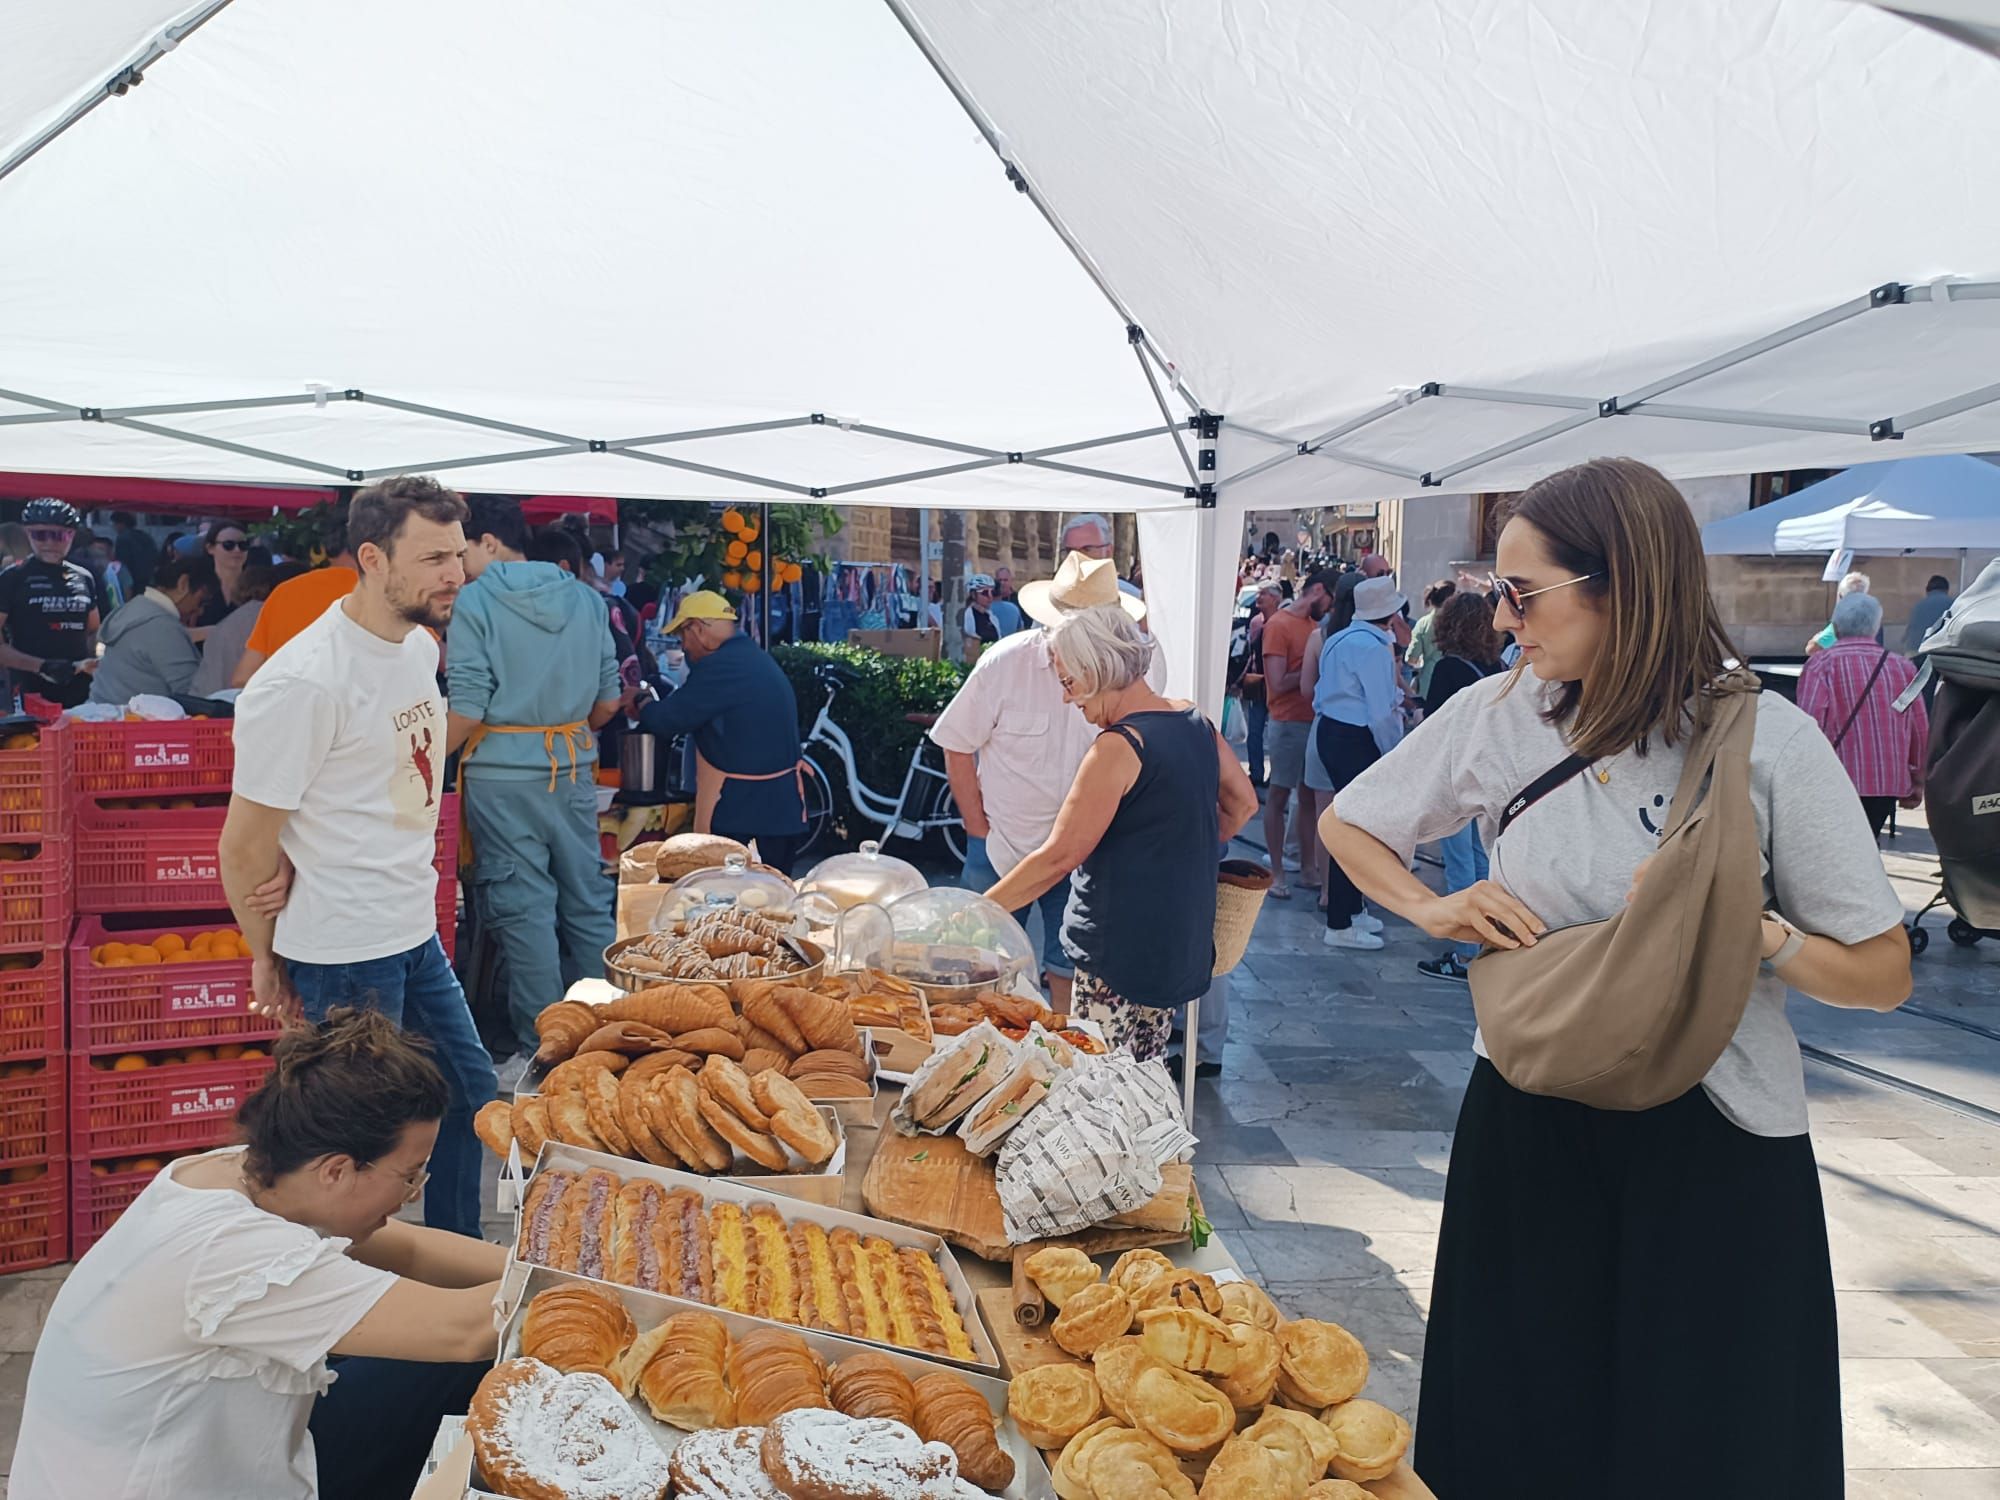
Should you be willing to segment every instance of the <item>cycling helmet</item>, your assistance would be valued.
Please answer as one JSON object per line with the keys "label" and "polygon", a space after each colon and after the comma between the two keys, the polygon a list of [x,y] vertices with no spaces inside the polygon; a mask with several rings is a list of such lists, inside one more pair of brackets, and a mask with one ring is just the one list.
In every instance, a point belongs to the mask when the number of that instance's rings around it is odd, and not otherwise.
{"label": "cycling helmet", "polygon": [[30,500],[23,509],[21,520],[24,525],[53,525],[75,530],[81,527],[82,519],[78,511],[65,501],[50,496]]}

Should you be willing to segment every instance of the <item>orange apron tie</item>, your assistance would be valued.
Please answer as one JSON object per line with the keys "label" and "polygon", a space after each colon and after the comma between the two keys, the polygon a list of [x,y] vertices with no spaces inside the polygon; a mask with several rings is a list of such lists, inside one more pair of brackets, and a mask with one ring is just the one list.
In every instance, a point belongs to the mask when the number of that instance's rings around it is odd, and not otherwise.
{"label": "orange apron tie", "polygon": [[804,775],[805,763],[802,759],[793,767],[771,773],[755,774],[725,772],[715,767],[696,750],[696,789],[694,831],[703,834],[712,834],[712,818],[727,782],[733,780],[756,782],[777,780],[789,776],[796,777],[802,806],[804,802]]}
{"label": "orange apron tie", "polygon": [[[567,753],[569,781],[577,784],[579,765],[579,736],[584,749],[591,748],[594,738],[586,721],[572,721],[561,725],[527,726],[500,726],[481,723],[474,726],[460,751],[457,782],[457,789],[463,797],[465,768],[481,742],[490,734],[541,734],[550,766],[549,793],[556,791],[561,768],[555,755],[558,739]],[[461,867],[469,866],[474,858],[469,819],[460,814],[459,860]]]}

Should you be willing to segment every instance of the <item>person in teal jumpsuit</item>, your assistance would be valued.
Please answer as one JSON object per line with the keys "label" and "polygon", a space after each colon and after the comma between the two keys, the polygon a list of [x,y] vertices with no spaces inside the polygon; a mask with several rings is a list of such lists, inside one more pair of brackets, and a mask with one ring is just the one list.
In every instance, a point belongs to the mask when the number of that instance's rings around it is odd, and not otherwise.
{"label": "person in teal jumpsuit", "polygon": [[517,499],[474,495],[467,524],[466,585],[459,596],[448,640],[450,746],[461,751],[462,816],[472,844],[471,890],[482,924],[493,936],[506,965],[508,1010],[515,1035],[528,1053],[537,1047],[534,1019],[579,979],[602,975],[602,952],[615,938],[615,887],[600,852],[595,803],[596,730],[619,709],[621,690],[605,603],[597,593],[552,563],[525,560],[526,528]]}

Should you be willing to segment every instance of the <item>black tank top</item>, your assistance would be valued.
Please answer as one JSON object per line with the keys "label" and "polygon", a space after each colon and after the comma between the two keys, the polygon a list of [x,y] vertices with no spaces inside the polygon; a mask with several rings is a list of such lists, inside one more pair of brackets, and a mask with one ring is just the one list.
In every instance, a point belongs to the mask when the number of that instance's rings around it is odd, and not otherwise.
{"label": "black tank top", "polygon": [[1062,932],[1065,953],[1122,997],[1135,1004],[1164,1008],[1180,1006],[1208,990],[1214,958],[1213,934],[1219,842],[1219,766],[1213,727],[1193,708],[1132,714],[1102,732],[1122,736],[1139,757],[1140,769],[1100,841],[1073,876]]}

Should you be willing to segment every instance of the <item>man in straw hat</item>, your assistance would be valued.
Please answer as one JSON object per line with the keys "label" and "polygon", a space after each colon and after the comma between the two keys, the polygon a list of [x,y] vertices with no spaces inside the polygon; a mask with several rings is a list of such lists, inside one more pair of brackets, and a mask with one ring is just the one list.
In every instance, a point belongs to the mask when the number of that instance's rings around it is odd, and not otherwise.
{"label": "man in straw hat", "polygon": [[[975,891],[987,890],[1048,837],[1060,806],[1096,734],[1080,710],[1066,700],[1041,630],[1024,630],[990,645],[928,734],[942,751],[970,845],[961,883]],[[1082,609],[1121,609],[1137,621],[1145,619],[1145,601],[1121,590],[1114,561],[1071,551],[1052,580],[1030,582],[1019,590],[1020,608],[1036,623],[1049,626]],[[1068,887],[1065,881],[1034,903],[1042,915],[1044,976],[1053,1005],[1067,1011],[1073,966],[1060,947],[1059,934]],[[1164,680],[1164,666],[1157,652],[1147,676],[1157,684]],[[1026,908],[1013,915],[1026,925]]]}

